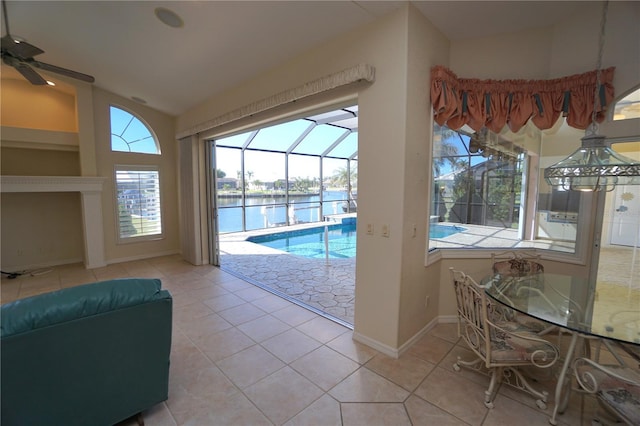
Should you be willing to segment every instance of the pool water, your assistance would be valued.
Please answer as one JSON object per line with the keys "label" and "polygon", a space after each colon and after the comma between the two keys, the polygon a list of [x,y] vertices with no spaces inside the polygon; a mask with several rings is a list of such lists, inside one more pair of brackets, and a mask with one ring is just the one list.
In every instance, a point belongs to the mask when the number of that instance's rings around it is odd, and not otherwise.
{"label": "pool water", "polygon": [[[261,236],[251,237],[247,240],[249,241],[297,255],[309,258],[325,258],[325,247],[324,238],[325,226],[308,229],[284,232]],[[328,225],[329,254],[329,258],[348,258],[355,257],[356,251],[356,223],[350,224],[338,224]]]}
{"label": "pool water", "polygon": [[[325,227],[317,227],[308,229],[282,232],[266,235],[250,237],[248,241],[304,257],[322,259],[326,258],[324,237]],[[347,223],[327,225],[329,245],[329,258],[351,258],[356,256],[356,224],[353,220]],[[459,226],[431,225],[429,239],[441,238],[462,232],[467,229]]]}

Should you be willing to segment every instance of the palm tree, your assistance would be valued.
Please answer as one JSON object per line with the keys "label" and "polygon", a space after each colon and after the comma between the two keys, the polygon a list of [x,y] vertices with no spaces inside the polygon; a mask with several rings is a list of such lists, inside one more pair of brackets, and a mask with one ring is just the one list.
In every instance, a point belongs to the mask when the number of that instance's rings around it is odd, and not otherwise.
{"label": "palm tree", "polygon": [[348,188],[349,184],[353,185],[354,182],[357,182],[357,166],[351,167],[350,172],[346,166],[338,168],[330,179],[332,186]]}

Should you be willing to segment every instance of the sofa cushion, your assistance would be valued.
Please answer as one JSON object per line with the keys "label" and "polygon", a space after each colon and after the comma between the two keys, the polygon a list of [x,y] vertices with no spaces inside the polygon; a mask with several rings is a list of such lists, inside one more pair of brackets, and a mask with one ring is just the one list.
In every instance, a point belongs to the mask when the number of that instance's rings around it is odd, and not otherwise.
{"label": "sofa cushion", "polygon": [[161,283],[160,279],[136,278],[126,278],[92,283],[64,289],[19,300],[3,305],[0,309],[0,334],[2,338],[61,323],[155,300],[172,297],[166,290],[161,290]]}

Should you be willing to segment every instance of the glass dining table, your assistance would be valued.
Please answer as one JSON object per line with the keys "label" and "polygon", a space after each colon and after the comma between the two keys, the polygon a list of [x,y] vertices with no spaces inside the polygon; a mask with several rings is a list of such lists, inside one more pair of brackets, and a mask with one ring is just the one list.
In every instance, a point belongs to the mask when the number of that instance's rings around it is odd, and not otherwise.
{"label": "glass dining table", "polygon": [[558,327],[569,333],[571,338],[558,378],[555,395],[555,407],[549,422],[553,425],[557,424],[556,416],[566,409],[570,388],[570,380],[569,369],[576,355],[576,348],[582,348],[581,339],[604,339],[607,343],[616,342],[629,345],[640,352],[640,307],[628,309],[628,307],[618,308],[599,302],[596,291],[590,284],[588,279],[569,275],[544,273],[518,277],[496,274],[485,277],[481,282],[488,296],[499,303],[520,313]]}

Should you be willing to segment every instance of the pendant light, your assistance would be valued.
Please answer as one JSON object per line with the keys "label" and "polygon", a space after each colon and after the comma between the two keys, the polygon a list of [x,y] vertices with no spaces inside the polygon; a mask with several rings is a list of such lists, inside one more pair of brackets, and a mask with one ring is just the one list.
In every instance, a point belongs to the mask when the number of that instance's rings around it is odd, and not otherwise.
{"label": "pendant light", "polygon": [[594,95],[594,106],[592,114],[592,122],[587,129],[580,148],[565,159],[545,169],[544,174],[545,179],[549,185],[560,187],[565,190],[590,191],[612,191],[616,185],[640,185],[640,163],[615,152],[607,142],[605,136],[599,135],[596,119],[596,112],[601,83],[601,68],[608,3],[606,0],[603,7],[599,40],[599,47],[596,77],[596,87]]}

